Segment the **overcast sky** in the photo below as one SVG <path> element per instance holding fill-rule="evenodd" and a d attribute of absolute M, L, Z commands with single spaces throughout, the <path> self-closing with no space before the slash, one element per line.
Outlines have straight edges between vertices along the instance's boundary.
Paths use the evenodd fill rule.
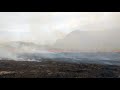
<path fill-rule="evenodd" d="M 75 30 L 87 30 L 91 31 L 96 30 L 119 30 L 120 28 L 120 13 L 118 12 L 0 12 L 0 42 L 13 41 L 36 41 L 42 44 L 49 44 L 54 43 L 57 39 L 64 38 L 64 36 Z"/>

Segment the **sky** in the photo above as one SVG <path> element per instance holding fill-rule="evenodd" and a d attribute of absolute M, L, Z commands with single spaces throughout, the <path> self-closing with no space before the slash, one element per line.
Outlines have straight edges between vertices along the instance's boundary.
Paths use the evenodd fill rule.
<path fill-rule="evenodd" d="M 79 30 L 83 31 L 88 30 L 86 31 L 107 30 L 119 30 L 120 28 L 120 13 L 118 12 L 0 12 L 0 42 L 17 41 L 23 41 L 36 42 L 42 44 L 52 44 L 58 39 L 64 38 L 66 35 L 75 30 Z"/>

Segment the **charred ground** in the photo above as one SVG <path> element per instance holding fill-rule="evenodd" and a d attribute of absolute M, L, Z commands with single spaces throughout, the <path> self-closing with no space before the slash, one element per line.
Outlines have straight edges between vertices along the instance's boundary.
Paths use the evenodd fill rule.
<path fill-rule="evenodd" d="M 20 61 L 4 60 L 0 60 L 0 78 L 119 78 L 120 76 L 120 66 L 112 65 L 108 65 L 92 64 L 88 64 L 76 63 L 72 63 L 61 61 L 46 60 L 40 61 L 42 62 L 26 61 Z"/>

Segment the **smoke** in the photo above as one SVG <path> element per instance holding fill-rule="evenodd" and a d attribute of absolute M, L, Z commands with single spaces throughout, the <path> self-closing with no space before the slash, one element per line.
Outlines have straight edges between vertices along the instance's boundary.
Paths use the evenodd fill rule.
<path fill-rule="evenodd" d="M 113 29 L 111 30 L 120 29 L 119 25 L 120 21 L 120 17 L 119 19 L 120 13 L 118 12 L 5 12 L 1 12 L 0 15 L 0 42 L 11 41 L 28 41 L 37 42 L 41 44 L 52 44 L 58 39 L 60 39 L 64 37 L 64 36 L 77 29 L 78 30 L 86 30 L 90 31 L 95 30 L 106 30 Z"/>
<path fill-rule="evenodd" d="M 23 61 L 36 61 L 34 57 L 36 55 L 34 54 L 39 54 L 38 56 L 39 58 L 40 59 L 39 55 L 40 56 L 41 53 L 41 55 L 49 53 L 53 53 L 51 52 L 49 52 L 46 48 L 46 47 L 40 45 L 30 42 L 23 42 L 17 41 L 19 42 L 11 42 L 1 43 L 0 46 L 0 59 L 3 60 L 7 60 L 5 59 L 10 60 L 15 60 L 20 61 L 18 60 Z M 25 58 L 27 54 L 31 55 L 32 59 L 30 58 Z M 53 56 L 48 54 L 46 57 L 48 56 L 49 57 Z M 41 57 L 43 57 L 42 55 Z"/>
<path fill-rule="evenodd" d="M 10 52 L 12 51 L 7 50 L 7 48 L 0 48 L 0 58 L 3 59 L 7 59 L 16 60 L 17 58 L 16 53 Z"/>
<path fill-rule="evenodd" d="M 43 55 L 43 56 L 47 53 L 48 57 L 54 57 L 59 56 L 59 54 L 55 54 L 48 51 L 47 48 L 55 43 L 56 40 L 61 39 L 68 35 L 69 35 L 69 33 L 76 30 L 76 29 L 82 31 L 89 31 L 92 38 L 89 38 L 89 35 L 86 33 L 82 34 L 82 32 L 80 32 L 79 39 L 77 38 L 78 39 L 74 38 L 78 35 L 74 35 L 73 38 L 68 39 L 70 40 L 65 40 L 62 45 L 58 43 L 60 47 L 63 45 L 63 49 L 68 48 L 68 46 L 71 50 L 71 46 L 76 49 L 83 48 L 81 49 L 94 48 L 100 48 L 96 46 L 98 46 L 106 48 L 111 49 L 119 49 L 120 44 L 118 38 L 120 38 L 120 34 L 119 36 L 120 30 L 120 13 L 118 12 L 69 12 L 45 12 L 47 13 L 39 12 L 25 12 L 17 12 L 15 13 L 11 12 L 5 13 L 1 12 L 0 15 L 0 42 L 7 42 L 9 41 L 12 43 L 8 43 L 1 46 L 0 49 L 0 57 L 3 58 L 8 58 L 17 60 L 17 59 L 21 60 L 17 56 L 22 53 L 31 53 L 31 54 L 35 53 L 39 53 Z M 32 42 L 39 44 L 41 44 L 39 45 L 29 44 L 23 43 L 16 43 L 12 42 L 11 41 L 15 41 Z M 97 31 L 109 31 L 101 34 Z M 82 44 L 83 46 L 82 48 L 81 45 L 81 41 L 86 44 Z M 45 47 L 40 46 L 41 45 L 49 45 Z M 93 31 L 96 31 L 94 35 Z M 67 42 L 66 47 L 65 46 L 65 42 L 66 44 Z M 71 43 L 69 45 L 68 41 L 69 42 Z M 94 47 L 93 43 L 94 44 L 96 45 Z M 72 41 L 74 42 L 76 43 L 72 43 Z M 100 39 L 100 41 L 97 40 Z M 92 44 L 89 43 L 93 42 L 92 43 Z M 85 38 L 80 38 L 83 37 Z M 77 41 L 79 40 L 80 42 Z"/>

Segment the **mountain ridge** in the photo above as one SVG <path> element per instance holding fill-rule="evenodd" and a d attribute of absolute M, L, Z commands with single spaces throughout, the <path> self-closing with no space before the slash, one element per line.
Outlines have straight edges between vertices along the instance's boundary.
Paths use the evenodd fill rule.
<path fill-rule="evenodd" d="M 109 51 L 116 50 L 120 49 L 119 46 L 120 46 L 120 42 L 119 42 L 118 38 L 120 34 L 120 31 L 118 30 L 113 31 L 111 30 L 101 31 L 103 30 L 99 31 L 81 31 L 78 30 L 74 31 L 70 33 L 64 38 L 56 41 L 56 43 L 54 45 L 55 48 L 67 49 L 71 49 L 75 50 L 73 49 L 84 51 L 84 50 L 87 51 L 85 50 L 92 51 Z"/>

